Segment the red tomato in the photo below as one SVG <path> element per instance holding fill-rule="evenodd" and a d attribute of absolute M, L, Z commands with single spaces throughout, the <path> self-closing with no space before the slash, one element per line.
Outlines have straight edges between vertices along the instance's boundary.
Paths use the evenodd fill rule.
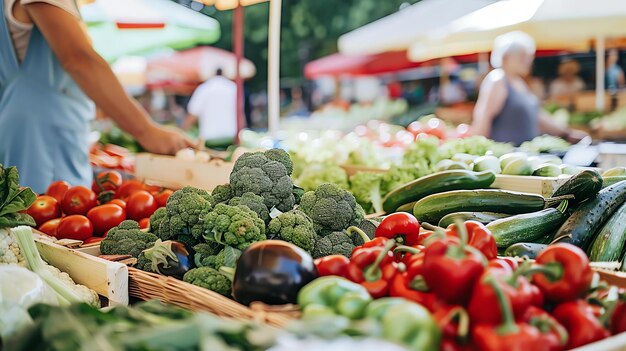
<path fill-rule="evenodd" d="M 97 243 L 101 242 L 104 238 L 105 237 L 89 237 L 83 241 L 83 245 L 91 244 L 93 243 Z"/>
<path fill-rule="evenodd" d="M 83 186 L 76 186 L 69 189 L 66 193 L 61 204 L 62 209 L 65 214 L 70 215 L 78 214 L 82 215 L 86 214 L 89 210 L 97 205 L 97 197 L 95 193 L 89 189 Z"/>
<path fill-rule="evenodd" d="M 110 201 L 109 200 L 108 204 L 114 204 L 119 206 L 123 209 L 126 210 L 126 207 L 127 205 L 125 201 L 120 199 L 114 199 Z"/>
<path fill-rule="evenodd" d="M 57 237 L 57 229 L 62 219 L 63 218 L 56 218 L 51 220 L 47 221 L 39 226 L 38 230 L 48 235 Z"/>
<path fill-rule="evenodd" d="M 139 221 L 140 230 L 141 229 L 145 229 L 149 228 L 149 223 L 150 219 L 148 218 L 144 218 Z"/>
<path fill-rule="evenodd" d="M 93 235 L 93 228 L 92 224 L 86 216 L 80 215 L 70 215 L 63 218 L 62 219 L 57 229 L 57 233 L 56 237 L 60 239 L 66 239 L 85 240 Z"/>
<path fill-rule="evenodd" d="M 425 129 L 424 125 L 421 122 L 417 121 L 413 121 L 407 128 L 407 130 L 412 133 L 416 136 L 422 133 L 425 133 Z"/>
<path fill-rule="evenodd" d="M 120 185 L 116 192 L 116 198 L 120 199 L 125 200 L 129 197 L 134 193 L 138 191 L 144 190 L 144 184 L 136 180 L 127 180 Z"/>
<path fill-rule="evenodd" d="M 116 171 L 107 171 L 99 173 L 95 179 L 92 184 L 92 190 L 97 194 L 103 191 L 116 191 L 122 183 L 122 177 L 120 173 Z"/>
<path fill-rule="evenodd" d="M 163 187 L 152 185 L 144 184 L 144 189 L 142 190 L 145 190 L 152 194 L 154 196 L 155 196 L 160 193 L 164 190 Z"/>
<path fill-rule="evenodd" d="M 143 190 L 133 193 L 129 198 L 127 202 L 127 212 L 128 218 L 138 221 L 144 218 L 148 218 L 155 212 L 157 208 L 157 204 L 155 198 L 148 192 Z"/>
<path fill-rule="evenodd" d="M 69 183 L 65 181 L 60 180 L 54 182 L 50 184 L 45 194 L 53 197 L 60 203 L 61 203 L 65 194 L 69 189 L 71 187 Z"/>
<path fill-rule="evenodd" d="M 425 132 L 428 134 L 438 137 L 440 140 L 444 140 L 446 136 L 446 127 L 444 122 L 437 118 L 431 118 L 427 123 Z"/>
<path fill-rule="evenodd" d="M 157 203 L 158 207 L 165 207 L 167 202 L 167 201 L 173 192 L 172 190 L 167 189 L 165 190 L 164 190 L 160 193 L 154 196 Z"/>
<path fill-rule="evenodd" d="M 118 225 L 126 219 L 126 214 L 123 208 L 115 204 L 104 204 L 93 208 L 87 213 L 87 217 L 92 222 L 95 236 L 100 236 L 106 233 L 110 229 Z"/>
<path fill-rule="evenodd" d="M 37 198 L 28 209 L 26 213 L 30 215 L 35 221 L 38 226 L 50 220 L 61 217 L 61 207 L 57 200 L 53 196 L 43 195 Z"/>

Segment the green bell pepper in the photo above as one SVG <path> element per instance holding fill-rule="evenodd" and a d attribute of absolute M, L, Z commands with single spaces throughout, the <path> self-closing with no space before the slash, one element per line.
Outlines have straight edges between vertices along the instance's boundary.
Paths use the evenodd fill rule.
<path fill-rule="evenodd" d="M 371 296 L 363 286 L 349 281 L 343 278 L 335 276 L 327 276 L 316 279 L 301 289 L 298 295 L 298 303 L 302 309 L 304 318 L 321 315 L 327 315 L 332 311 L 337 314 L 353 319 L 359 319 L 363 317 L 367 307 L 372 300 Z"/>
<path fill-rule="evenodd" d="M 391 303 L 387 310 L 382 316 L 382 337 L 389 341 L 398 343 L 407 346 L 412 350 L 431 351 L 438 351 L 440 346 L 441 336 L 441 331 L 436 322 L 427 309 L 417 304 L 406 301 L 405 304 Z"/>

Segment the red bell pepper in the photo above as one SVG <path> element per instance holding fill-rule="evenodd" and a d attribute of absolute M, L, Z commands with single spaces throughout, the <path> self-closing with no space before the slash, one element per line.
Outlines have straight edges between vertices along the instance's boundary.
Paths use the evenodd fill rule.
<path fill-rule="evenodd" d="M 569 335 L 569 339 L 567 345 L 567 349 L 569 349 L 585 345 L 608 337 L 611 334 L 604 327 L 594 313 L 592 306 L 584 300 L 576 300 L 562 303 L 555 308 L 552 314 L 555 319 L 565 327 Z"/>
<path fill-rule="evenodd" d="M 512 272 L 518 269 L 519 267 L 518 261 L 511 257 L 500 257 L 493 259 L 489 260 L 488 267 L 501 268 L 503 268 L 511 271 Z"/>
<path fill-rule="evenodd" d="M 377 238 L 381 237 L 395 240 L 398 244 L 408 245 L 411 246 L 419 244 L 420 229 L 420 225 L 417 219 L 411 214 L 403 212 L 397 212 L 386 216 L 376 229 L 375 235 Z"/>
<path fill-rule="evenodd" d="M 542 291 L 536 285 L 532 284 L 530 284 L 531 302 L 531 306 L 533 306 L 541 308 L 544 306 L 545 300 Z"/>
<path fill-rule="evenodd" d="M 391 285 L 389 293 L 390 297 L 401 297 L 420 304 L 432 311 L 436 298 L 434 294 L 428 291 L 422 277 L 423 263 L 423 252 L 412 256 L 410 261 L 405 264 L 403 263 L 399 266 L 399 271 L 394 278 Z"/>
<path fill-rule="evenodd" d="M 503 319 L 503 314 L 498 303 L 498 297 L 493 285 L 496 284 L 501 292 L 505 295 L 511 306 L 513 313 L 516 318 L 521 318 L 530 306 L 532 299 L 532 290 L 530 282 L 521 273 L 521 269 L 512 274 L 509 270 L 499 268 L 490 268 L 484 273 L 474 287 L 469 304 L 468 309 L 469 314 L 473 323 L 480 324 L 496 325 L 502 323 Z"/>
<path fill-rule="evenodd" d="M 345 277 L 347 273 L 347 268 L 350 261 L 348 258 L 342 255 L 331 255 L 316 259 L 314 262 L 320 276 L 324 276 L 333 275 L 338 276 Z"/>
<path fill-rule="evenodd" d="M 463 350 L 469 343 L 469 328 L 470 320 L 467 312 L 462 306 L 448 306 L 437 309 L 433 314 L 433 318 L 437 321 L 442 333 L 442 349 L 445 347 L 451 350 Z"/>
<path fill-rule="evenodd" d="M 346 231 L 349 236 L 355 234 L 359 236 L 363 242 L 363 244 L 354 248 L 352 254 L 357 250 L 363 248 L 380 247 L 384 247 L 385 245 L 390 239 L 381 237 L 382 238 L 378 238 L 370 239 L 365 232 L 364 232 L 359 228 L 354 226 L 350 226 Z"/>
<path fill-rule="evenodd" d="M 480 250 L 488 260 L 495 259 L 497 256 L 497 246 L 494 237 L 488 228 L 482 223 L 475 221 L 467 221 L 463 223 L 467 232 L 467 244 Z M 458 228 L 458 224 L 450 224 L 446 230 L 446 235 L 454 237 L 459 237 Z"/>
<path fill-rule="evenodd" d="M 398 272 L 398 268 L 395 262 L 393 253 L 390 251 L 395 245 L 395 241 L 389 240 L 384 247 L 380 247 L 362 248 L 353 254 L 348 265 L 346 277 L 353 282 L 358 283 L 365 287 L 373 298 L 380 298 L 388 295 L 393 279 Z"/>
<path fill-rule="evenodd" d="M 425 248 L 423 245 L 416 245 L 414 246 L 398 246 L 394 249 L 394 253 L 396 262 L 405 263 L 403 264 L 408 265 L 418 256 L 420 256 L 420 260 L 423 261 L 423 252 Z"/>
<path fill-rule="evenodd" d="M 549 351 L 549 348 L 543 342 L 539 329 L 524 322 L 516 323 L 514 318 L 512 306 L 509 300 L 494 276 L 488 276 L 484 282 L 485 284 L 490 285 L 496 296 L 497 304 L 497 308 L 502 312 L 503 320 L 502 324 L 496 327 L 492 325 L 481 324 L 475 327 L 472 334 L 474 343 L 480 351 L 520 351 L 524 350 L 543 351 Z"/>
<path fill-rule="evenodd" d="M 589 260 L 584 251 L 574 245 L 563 243 L 550 245 L 537 256 L 536 262 L 539 266 L 533 268 L 529 273 L 534 273 L 532 280 L 541 290 L 546 300 L 555 303 L 557 303 L 574 300 L 584 295 L 590 287 L 594 274 L 589 264 Z"/>
<path fill-rule="evenodd" d="M 567 332 L 563 326 L 554 318 L 549 313 L 542 309 L 534 306 L 527 309 L 523 321 L 539 329 L 543 343 L 547 345 L 550 351 L 560 351 L 564 350 L 567 344 L 568 336 Z"/>
<path fill-rule="evenodd" d="M 475 283 L 483 272 L 487 262 L 484 256 L 477 249 L 467 245 L 465 226 L 461 225 L 459 232 L 461 238 L 460 243 L 446 240 L 437 240 L 432 242 L 425 250 L 423 277 L 429 289 L 446 303 L 453 304 L 465 304 L 470 297 L 470 293 Z"/>
<path fill-rule="evenodd" d="M 614 335 L 621 333 L 626 332 L 626 303 L 623 299 L 618 302 L 613 311 L 610 320 L 610 325 L 611 333 Z"/>

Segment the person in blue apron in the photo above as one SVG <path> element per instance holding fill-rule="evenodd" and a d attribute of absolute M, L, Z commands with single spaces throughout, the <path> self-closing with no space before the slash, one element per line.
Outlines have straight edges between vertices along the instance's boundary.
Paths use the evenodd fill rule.
<path fill-rule="evenodd" d="M 43 193 L 51 182 L 64 179 L 74 185 L 90 185 L 92 174 L 88 157 L 88 138 L 90 121 L 95 115 L 94 103 L 123 129 L 133 135 L 147 151 L 162 154 L 172 154 L 182 148 L 194 146 L 193 142 L 177 131 L 164 128 L 154 123 L 138 103 L 127 95 L 107 63 L 93 49 L 79 14 L 75 0 L 0 0 L 0 7 L 3 17 L 0 23 L 0 163 L 6 166 L 17 166 L 21 184 L 32 188 L 35 192 Z"/>
<path fill-rule="evenodd" d="M 531 71 L 535 52 L 535 42 L 531 37 L 519 30 L 501 35 L 495 39 L 490 60 L 492 65 L 495 69 L 488 74 L 482 82 L 473 115 L 472 130 L 473 134 L 483 135 L 499 142 L 509 142 L 517 145 L 530 140 L 541 134 L 549 134 L 559 136 L 571 142 L 576 142 L 587 136 L 584 132 L 570 129 L 556 124 L 541 108 L 539 99 L 532 93 L 525 80 Z"/>

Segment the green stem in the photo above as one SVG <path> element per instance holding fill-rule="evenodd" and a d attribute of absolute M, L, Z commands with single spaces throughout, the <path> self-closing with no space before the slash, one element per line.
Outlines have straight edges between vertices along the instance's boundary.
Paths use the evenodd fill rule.
<path fill-rule="evenodd" d="M 423 277 L 423 276 L 419 275 L 415 277 L 414 277 L 412 281 L 409 283 L 409 287 L 413 290 L 414 290 L 422 292 L 428 292 L 429 290 L 428 286 Z"/>
<path fill-rule="evenodd" d="M 439 227 L 426 222 L 423 222 L 419 225 L 423 228 L 434 232 L 442 231 L 445 231 L 445 228 Z"/>
<path fill-rule="evenodd" d="M 394 253 L 398 253 L 400 252 L 405 253 L 418 254 L 422 251 L 420 249 L 413 247 L 401 245 L 402 246 L 398 246 L 394 249 Z"/>
<path fill-rule="evenodd" d="M 364 243 L 371 241 L 371 240 L 367 234 L 362 230 L 359 228 L 355 226 L 349 226 L 351 227 L 347 228 L 346 233 L 350 236 L 354 233 L 355 233 L 359 236 L 360 236 Z"/>
<path fill-rule="evenodd" d="M 552 331 L 556 333 L 559 337 L 559 343 L 563 346 L 567 344 L 568 340 L 568 334 L 566 329 L 558 323 L 551 319 L 542 315 L 541 317 L 533 317 L 529 322 L 529 324 L 536 327 L 543 333 L 547 331 Z"/>
<path fill-rule="evenodd" d="M 446 325 L 456 319 L 458 322 L 457 335 L 458 339 L 462 341 L 466 341 L 468 337 L 469 331 L 469 326 L 470 322 L 468 313 L 463 307 L 458 306 L 451 309 L 444 319 L 441 325 Z"/>
<path fill-rule="evenodd" d="M 382 250 L 378 255 L 373 263 L 366 268 L 363 272 L 364 279 L 369 282 L 378 280 L 382 277 L 382 272 L 380 268 L 380 264 L 387 255 L 390 250 L 392 249 L 395 244 L 395 240 L 388 240 Z"/>
<path fill-rule="evenodd" d="M 493 276 L 494 275 L 490 275 L 483 281 L 493 288 L 498 301 L 499 306 L 503 321 L 501 325 L 497 327 L 497 331 L 500 335 L 514 333 L 518 332 L 519 330 L 515 322 L 511 304 L 509 300 L 496 280 Z"/>
<path fill-rule="evenodd" d="M 567 200 L 563 200 L 556 209 L 560 212 L 564 214 L 566 211 L 568 207 L 568 202 Z"/>
<path fill-rule="evenodd" d="M 525 276 L 531 276 L 538 273 L 543 274 L 546 278 L 552 282 L 556 281 L 561 279 L 563 275 L 563 266 L 559 263 L 555 262 L 551 262 L 543 265 L 535 265 L 521 272 Z"/>
<path fill-rule="evenodd" d="M 467 230 L 464 223 L 461 219 L 457 217 L 454 222 L 458 230 L 458 232 L 461 244 L 461 247 L 465 247 L 467 245 L 468 239 L 468 235 Z"/>
<path fill-rule="evenodd" d="M 225 276 L 232 282 L 234 281 L 235 272 L 236 272 L 235 268 L 223 266 L 219 268 L 219 272 L 221 273 Z"/>
<path fill-rule="evenodd" d="M 507 279 L 507 283 L 512 286 L 516 288 L 517 288 L 517 281 L 519 277 L 525 274 L 525 272 L 531 268 L 531 262 L 527 260 L 525 260 L 520 266 L 519 268 L 515 270 L 511 276 Z"/>
<path fill-rule="evenodd" d="M 560 201 L 569 200 L 574 200 L 576 196 L 572 195 L 564 195 L 562 196 L 561 196 L 550 198 L 544 200 L 545 204 L 545 208 L 551 207 L 555 204 L 562 202 Z"/>

